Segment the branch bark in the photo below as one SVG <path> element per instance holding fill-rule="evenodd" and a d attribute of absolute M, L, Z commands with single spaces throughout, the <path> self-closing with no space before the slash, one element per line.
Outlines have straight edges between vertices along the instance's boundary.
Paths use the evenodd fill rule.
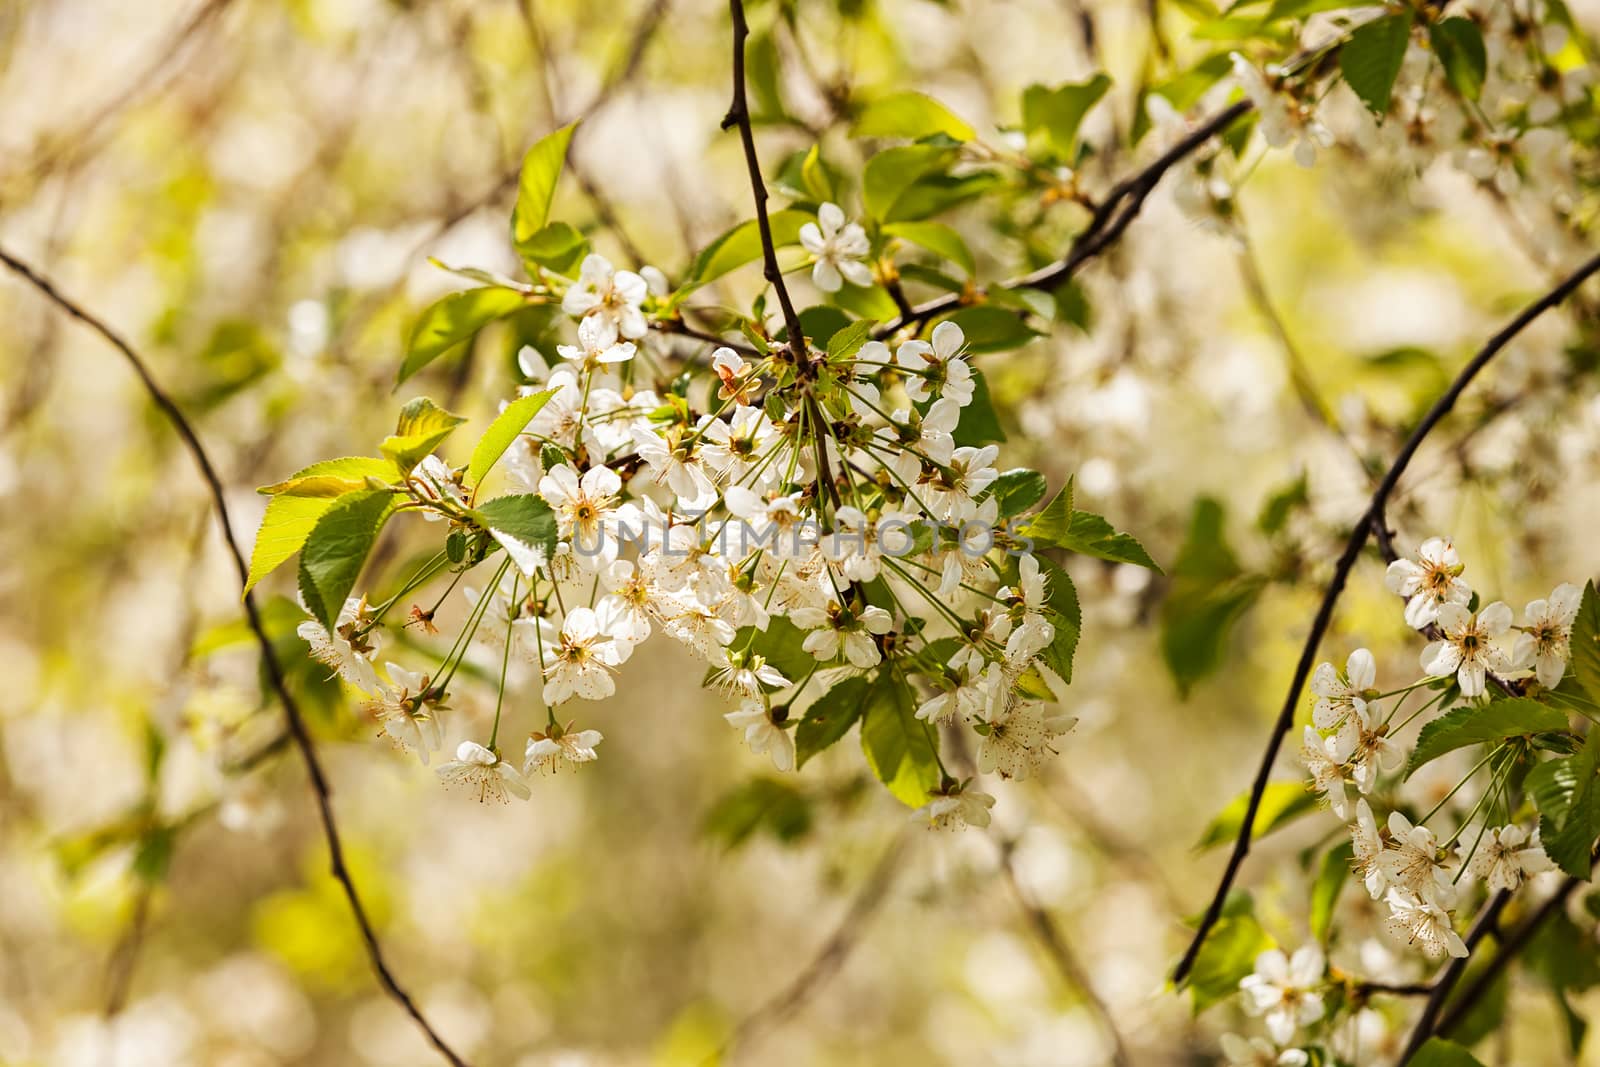
<path fill-rule="evenodd" d="M 314 793 L 323 834 L 329 850 L 331 874 L 340 885 L 364 941 L 369 961 L 383 989 L 413 1020 L 436 1050 L 454 1067 L 468 1067 L 468 1063 L 444 1041 L 391 971 L 365 906 L 347 866 L 331 799 L 331 789 L 300 709 L 288 687 L 283 669 L 266 631 L 253 595 L 247 591 L 242 597 L 249 628 L 255 638 L 272 687 L 284 709 L 290 735 L 300 753 Z M 70 298 L 24 261 L 0 247 L 0 263 L 25 280 L 63 312 L 92 329 L 125 357 L 151 400 L 177 432 L 207 488 L 242 589 L 248 581 L 248 565 L 237 540 L 227 511 L 223 483 L 190 421 L 150 372 L 147 363 L 119 333 Z"/>
<path fill-rule="evenodd" d="M 1181 983 L 1189 974 L 1206 937 L 1220 917 L 1227 895 L 1250 848 L 1253 825 L 1282 741 L 1292 727 L 1296 707 L 1343 588 L 1374 528 L 1381 525 L 1386 503 L 1424 440 L 1452 409 L 1472 380 L 1525 328 L 1549 309 L 1556 307 L 1600 269 L 1600 255 L 1596 255 L 1530 305 L 1491 338 L 1467 364 L 1413 430 L 1373 494 L 1365 513 L 1356 521 L 1315 616 L 1283 704 L 1255 777 L 1235 846 L 1214 895 L 1188 947 L 1172 975 L 1175 983 Z"/>
<path fill-rule="evenodd" d="M 729 0 L 733 31 L 733 79 L 732 102 L 721 124 L 723 130 L 737 127 L 742 144 L 753 195 L 763 255 L 763 275 L 776 291 L 788 334 L 788 347 L 797 370 L 806 366 L 806 346 L 799 319 L 778 264 L 767 206 L 769 196 L 761 173 L 748 106 L 745 72 L 745 47 L 749 32 L 742 0 Z"/>

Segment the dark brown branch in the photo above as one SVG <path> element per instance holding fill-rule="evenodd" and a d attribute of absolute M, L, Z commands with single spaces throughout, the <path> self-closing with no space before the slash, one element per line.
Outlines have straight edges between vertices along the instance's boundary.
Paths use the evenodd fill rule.
<path fill-rule="evenodd" d="M 1450 1005 L 1440 1018 L 1434 1032 L 1446 1038 L 1459 1026 L 1500 974 L 1527 945 L 1543 924 L 1564 908 L 1566 902 L 1581 883 L 1579 879 L 1569 877 L 1554 894 L 1543 903 L 1539 909 L 1501 943 L 1494 956 L 1484 968 Z M 1420 1042 L 1413 1035 L 1413 1040 L 1420 1048 Z M 1427 1034 L 1422 1034 L 1422 1040 L 1426 1040 Z"/>
<path fill-rule="evenodd" d="M 1277 720 L 1257 771 L 1236 843 L 1213 898 L 1172 978 L 1180 984 L 1188 975 L 1208 934 L 1220 917 L 1227 895 L 1250 848 L 1253 826 L 1274 763 L 1285 736 L 1291 728 L 1299 698 L 1348 577 L 1376 525 L 1381 525 L 1386 503 L 1424 440 L 1452 409 L 1470 383 L 1504 347 L 1535 319 L 1562 302 L 1600 268 L 1600 255 L 1595 256 L 1528 307 L 1486 343 L 1427 412 L 1409 436 L 1373 494 L 1366 511 L 1356 521 L 1314 619 Z"/>
<path fill-rule="evenodd" d="M 797 370 L 806 366 L 806 346 L 799 319 L 778 264 L 767 206 L 769 195 L 764 182 L 756 149 L 747 98 L 745 70 L 745 52 L 749 30 L 742 0 L 729 0 L 733 31 L 733 85 L 731 105 L 721 124 L 723 130 L 737 128 L 742 145 L 752 190 L 763 254 L 763 275 L 776 291 L 788 335 L 789 349 Z"/>
<path fill-rule="evenodd" d="M 1087 225 L 1074 239 L 1066 256 L 1056 263 L 1002 283 L 1001 288 L 1010 289 L 1028 288 L 1053 289 L 1069 279 L 1086 263 L 1117 241 L 1140 213 L 1145 202 L 1167 172 L 1251 110 L 1254 106 L 1247 99 L 1231 105 L 1196 128 L 1142 170 L 1118 183 L 1096 207 Z M 916 306 L 875 330 L 874 335 L 881 339 L 910 324 L 923 322 L 963 306 L 963 294 L 949 294 Z"/>
<path fill-rule="evenodd" d="M 1508 890 L 1500 890 L 1489 901 L 1477 918 L 1464 940 L 1469 955 L 1452 959 L 1443 972 L 1432 984 L 1432 989 L 1405 1048 L 1397 1062 L 1403 1066 L 1419 1050 L 1433 1032 L 1435 1023 L 1443 1004 L 1464 970 L 1471 952 L 1482 939 L 1496 927 L 1500 915 L 1512 896 Z"/>
<path fill-rule="evenodd" d="M 331 789 L 302 714 L 288 686 L 285 675 L 252 594 L 246 591 L 242 597 L 248 625 L 255 637 L 270 682 L 284 709 L 289 732 L 302 757 L 316 800 L 323 833 L 329 849 L 331 873 L 341 887 L 362 936 L 372 968 L 387 994 L 406 1011 L 442 1056 L 455 1067 L 467 1067 L 466 1062 L 443 1040 L 390 970 L 374 928 L 348 868 L 332 806 Z M 248 565 L 237 540 L 227 511 L 223 483 L 191 423 L 153 376 L 144 360 L 119 333 L 58 290 L 55 285 L 23 261 L 0 248 L 0 263 L 24 279 L 66 314 L 88 326 L 123 355 L 150 398 L 178 434 L 206 484 L 221 528 L 226 548 L 234 564 L 242 589 L 248 581 Z"/>

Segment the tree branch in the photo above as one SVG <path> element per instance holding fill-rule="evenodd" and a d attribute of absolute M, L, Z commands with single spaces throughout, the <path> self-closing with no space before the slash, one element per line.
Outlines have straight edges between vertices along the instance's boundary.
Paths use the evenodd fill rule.
<path fill-rule="evenodd" d="M 761 173 L 748 106 L 745 72 L 745 47 L 749 32 L 742 0 L 729 0 L 733 31 L 733 79 L 732 102 L 721 124 L 723 131 L 737 127 L 742 145 L 751 184 L 763 254 L 763 275 L 776 291 L 788 334 L 788 346 L 797 371 L 806 365 L 806 346 L 798 315 L 789 294 L 776 257 L 775 245 L 767 209 L 768 193 Z"/>
<path fill-rule="evenodd" d="M 386 992 L 414 1021 L 437 1051 L 454 1067 L 468 1067 L 467 1063 L 443 1040 L 391 972 L 376 933 L 346 863 L 331 800 L 331 790 L 303 716 L 287 684 L 284 671 L 266 631 L 252 593 L 246 592 L 242 597 L 248 625 L 254 635 L 272 687 L 284 707 L 289 733 L 300 753 L 314 793 L 323 832 L 329 850 L 331 873 L 342 889 L 364 941 L 371 966 Z M 0 263 L 24 279 L 62 311 L 92 329 L 124 356 L 148 395 L 180 437 L 204 480 L 242 588 L 247 583 L 249 569 L 234 533 L 227 509 L 222 481 L 191 424 L 168 393 L 155 380 L 142 357 L 111 327 L 68 297 L 26 263 L 0 247 Z"/>
<path fill-rule="evenodd" d="M 899 860 L 906 844 L 906 833 L 897 835 L 880 858 L 850 904 L 844 917 L 813 958 L 784 988 L 736 1024 L 726 1042 L 708 1063 L 725 1061 L 737 1047 L 748 1042 L 763 1029 L 780 1021 L 795 1011 L 840 968 L 859 939 L 863 928 L 884 902 L 900 868 Z"/>
<path fill-rule="evenodd" d="M 1558 305 L 1600 269 L 1600 255 L 1595 256 L 1529 306 L 1490 339 L 1468 363 L 1415 427 L 1375 491 L 1365 512 L 1356 521 L 1314 619 L 1277 720 L 1259 766 L 1233 850 L 1213 898 L 1172 977 L 1179 984 L 1189 975 L 1205 938 L 1220 917 L 1225 899 L 1250 848 L 1253 826 L 1274 763 L 1283 740 L 1291 728 L 1299 698 L 1348 577 L 1375 527 L 1381 524 L 1386 503 L 1424 440 L 1452 409 L 1469 384 L 1507 344 L 1540 315 Z"/>
<path fill-rule="evenodd" d="M 1432 1034 L 1435 1021 L 1445 1001 L 1464 969 L 1472 949 L 1497 925 L 1499 916 L 1512 896 L 1509 890 L 1499 890 L 1480 913 L 1464 940 L 1469 956 L 1453 958 L 1442 973 L 1432 984 L 1432 989 L 1405 1048 L 1397 1063 L 1403 1066 L 1416 1053 Z"/>
<path fill-rule="evenodd" d="M 1125 1041 L 1109 1007 L 1092 984 L 1090 974 L 1048 912 L 1025 891 L 1016 876 L 1013 860 L 1015 841 L 1000 842 L 1000 857 L 1002 870 L 1035 935 L 1064 979 L 1079 992 L 1112 1045 L 1111 1060 L 1118 1067 L 1129 1067 L 1132 1063 Z"/>
<path fill-rule="evenodd" d="M 1580 879 L 1569 877 L 1554 894 L 1545 901 L 1536 912 L 1501 943 L 1493 958 L 1450 1005 L 1440 1018 L 1434 1032 L 1446 1037 L 1458 1027 L 1499 975 L 1531 940 L 1541 926 L 1563 908 L 1566 902 L 1581 883 Z M 1420 1047 L 1421 1043 L 1414 1034 L 1412 1041 Z M 1423 1033 L 1422 1040 L 1431 1035 Z"/>
<path fill-rule="evenodd" d="M 1196 128 L 1142 170 L 1118 183 L 1095 209 L 1088 224 L 1075 236 L 1066 256 L 1056 263 L 1000 284 L 1003 289 L 1033 288 L 1051 289 L 1071 278 L 1079 268 L 1117 241 L 1140 213 L 1145 202 L 1167 172 L 1214 137 L 1254 108 L 1250 100 L 1241 100 L 1231 105 Z M 964 304 L 963 294 L 949 294 L 916 306 L 875 330 L 873 336 L 882 339 L 911 324 L 925 322 Z"/>

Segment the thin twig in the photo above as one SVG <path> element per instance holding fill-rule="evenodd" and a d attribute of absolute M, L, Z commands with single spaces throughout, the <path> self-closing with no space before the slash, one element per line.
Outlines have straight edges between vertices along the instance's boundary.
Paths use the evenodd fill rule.
<path fill-rule="evenodd" d="M 1582 882 L 1577 878 L 1568 877 L 1554 894 L 1543 903 L 1538 910 L 1503 941 L 1490 961 L 1449 1005 L 1449 1010 L 1441 1015 L 1434 1032 L 1446 1038 L 1459 1026 L 1504 969 L 1528 943 L 1542 925 L 1562 909 L 1572 894 Z"/>
<path fill-rule="evenodd" d="M 1140 213 L 1145 202 L 1167 172 L 1251 110 L 1253 106 L 1249 100 L 1240 100 L 1197 127 L 1142 170 L 1118 183 L 1096 207 L 1087 225 L 1074 239 L 1065 257 L 1056 263 L 1002 283 L 1004 289 L 1037 288 L 1049 290 L 1070 279 L 1080 267 L 1117 241 Z M 882 339 L 911 324 L 923 322 L 962 306 L 965 294 L 949 294 L 913 307 L 909 315 L 902 314 L 875 330 L 873 335 Z"/>
<path fill-rule="evenodd" d="M 1473 947 L 1495 928 L 1499 917 L 1512 895 L 1510 891 L 1502 889 L 1495 894 L 1480 913 L 1464 940 L 1468 954 L 1452 959 L 1443 972 L 1432 984 L 1432 989 L 1405 1048 L 1397 1063 L 1404 1066 L 1432 1034 L 1435 1021 L 1445 1001 L 1464 969 Z"/>
<path fill-rule="evenodd" d="M 1026 892 L 1017 878 L 1013 860 L 1015 841 L 1005 841 L 1000 843 L 1000 857 L 1002 870 L 1037 939 L 1065 981 L 1079 992 L 1112 1045 L 1111 1061 L 1119 1067 L 1130 1067 L 1132 1062 L 1123 1036 L 1109 1007 L 1094 987 L 1089 972 L 1049 913 Z"/>
<path fill-rule="evenodd" d="M 902 865 L 899 861 L 906 844 L 907 835 L 901 832 L 889 845 L 856 894 L 837 927 L 803 969 L 781 990 L 735 1025 L 729 1039 L 707 1063 L 726 1061 L 735 1049 L 750 1042 L 756 1035 L 791 1015 L 839 970 L 860 938 L 867 923 L 883 904 Z"/>
<path fill-rule="evenodd" d="M 1600 271 L 1600 255 L 1595 256 L 1528 307 L 1490 339 L 1458 375 L 1450 387 L 1436 401 L 1409 436 L 1373 494 L 1365 513 L 1356 521 L 1314 619 L 1269 742 L 1259 764 L 1235 845 L 1213 898 L 1172 978 L 1180 984 L 1188 975 L 1208 934 L 1220 917 L 1227 895 L 1250 848 L 1253 826 L 1272 769 L 1283 740 L 1291 728 L 1299 698 L 1348 577 L 1374 529 L 1380 523 L 1386 503 L 1423 441 L 1451 410 L 1470 383 L 1504 347 L 1535 319 L 1561 302 L 1591 276 Z"/>
<path fill-rule="evenodd" d="M 797 371 L 807 364 L 805 341 L 798 316 L 777 261 L 774 241 L 767 208 L 768 194 L 762 175 L 755 144 L 747 97 L 745 71 L 745 51 L 749 30 L 742 0 L 730 0 L 733 34 L 732 102 L 720 126 L 725 130 L 737 127 L 742 145 L 751 184 L 763 254 L 763 275 L 775 289 L 788 333 L 788 346 Z"/>
<path fill-rule="evenodd" d="M 331 800 L 331 790 L 302 714 L 288 686 L 285 675 L 251 592 L 245 592 L 242 597 L 248 625 L 255 637 L 272 687 L 284 708 L 289 732 L 305 763 L 329 851 L 331 873 L 341 887 L 365 943 L 370 964 L 384 989 L 409 1015 L 443 1057 L 455 1067 L 467 1067 L 466 1061 L 445 1043 L 389 969 L 373 925 L 347 867 Z M 207 487 L 242 588 L 248 583 L 249 567 L 237 541 L 226 506 L 222 481 L 190 422 L 171 397 L 154 378 L 145 361 L 120 334 L 65 295 L 54 284 L 23 261 L 0 248 L 0 262 L 24 279 L 65 313 L 91 328 L 125 357 L 150 398 L 181 438 Z"/>

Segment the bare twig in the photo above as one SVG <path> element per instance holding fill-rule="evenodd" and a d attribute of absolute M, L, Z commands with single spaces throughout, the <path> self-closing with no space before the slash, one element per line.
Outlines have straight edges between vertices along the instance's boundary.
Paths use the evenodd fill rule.
<path fill-rule="evenodd" d="M 62 161 L 84 153 L 99 129 L 112 117 L 144 96 L 165 69 L 187 46 L 196 35 L 225 10 L 231 0 L 203 0 L 195 10 L 167 36 L 164 42 L 118 91 L 107 96 L 103 103 L 69 131 L 49 136 L 39 154 L 5 179 L 24 174 L 44 175 L 55 169 Z"/>
<path fill-rule="evenodd" d="M 1123 1036 L 1115 1021 L 1113 1013 L 1094 987 L 1089 972 L 1049 913 L 1029 895 L 1017 879 L 1013 859 L 1015 841 L 1000 842 L 1000 858 L 1002 870 L 1035 936 L 1067 983 L 1079 992 L 1112 1046 L 1111 1059 L 1119 1067 L 1130 1067 L 1132 1062 Z"/>
<path fill-rule="evenodd" d="M 728 1040 L 708 1062 L 723 1062 L 740 1046 L 748 1044 L 756 1035 L 793 1014 L 839 970 L 860 938 L 866 925 L 884 902 L 901 867 L 899 862 L 906 843 L 906 833 L 900 833 L 889 845 L 857 892 L 837 927 L 803 969 L 781 990 L 735 1025 Z"/>
<path fill-rule="evenodd" d="M 1250 848 L 1254 822 L 1281 744 L 1291 728 L 1299 698 L 1348 577 L 1374 529 L 1380 524 L 1386 503 L 1424 440 L 1452 409 L 1469 384 L 1507 344 L 1540 315 L 1558 305 L 1600 269 L 1600 255 L 1596 255 L 1529 306 L 1487 342 L 1457 376 L 1415 427 L 1371 497 L 1367 510 L 1356 521 L 1311 626 L 1282 707 L 1256 774 L 1235 845 L 1213 898 L 1172 978 L 1181 983 L 1188 975 L 1208 934 L 1220 917 L 1227 895 Z"/>
<path fill-rule="evenodd" d="M 1433 983 L 1429 996 L 1411 1034 L 1406 1047 L 1397 1062 L 1403 1066 L 1415 1054 L 1433 1033 L 1435 1021 L 1446 999 L 1466 966 L 1468 955 L 1452 959 L 1443 972 Z M 1464 940 L 1469 955 L 1473 948 L 1496 927 L 1500 915 L 1512 896 L 1509 890 L 1499 890 L 1489 901 L 1479 914 Z"/>
<path fill-rule="evenodd" d="M 1539 908 L 1500 944 L 1494 956 L 1473 981 L 1450 1003 L 1448 1011 L 1442 1013 L 1434 1032 L 1447 1037 L 1457 1028 L 1502 972 L 1530 941 L 1542 925 L 1563 909 L 1570 896 L 1582 883 L 1580 879 L 1569 877 Z"/>
<path fill-rule="evenodd" d="M 1034 288 L 1051 289 L 1070 279 L 1082 266 L 1117 241 L 1140 213 L 1145 202 L 1167 172 L 1251 110 L 1253 106 L 1247 99 L 1233 104 L 1197 127 L 1142 170 L 1118 183 L 1096 207 L 1087 225 L 1074 239 L 1065 257 L 1056 263 L 1002 283 L 1004 289 Z M 962 306 L 964 294 L 950 294 L 915 306 L 909 315 L 903 313 L 874 331 L 875 337 L 886 337 L 911 324 L 923 322 Z"/>
<path fill-rule="evenodd" d="M 788 346 L 796 368 L 806 366 L 806 346 L 798 315 L 790 296 L 777 261 L 774 241 L 767 208 L 768 194 L 762 175 L 749 112 L 745 80 L 745 47 L 749 32 L 742 0 L 729 0 L 733 29 L 733 81 L 732 102 L 721 124 L 724 130 L 737 127 L 742 144 L 752 189 L 763 253 L 763 275 L 775 289 L 788 333 Z"/>
<path fill-rule="evenodd" d="M 289 733 L 301 754 L 316 800 L 323 833 L 329 849 L 331 873 L 341 887 L 363 939 L 371 966 L 387 994 L 411 1017 L 439 1053 L 454 1067 L 467 1067 L 466 1061 L 443 1040 L 390 970 L 374 928 L 347 866 L 331 801 L 331 789 L 302 714 L 288 686 L 285 675 L 252 594 L 246 591 L 242 597 L 248 624 L 257 642 L 270 682 L 285 711 Z M 65 313 L 91 328 L 125 357 L 150 398 L 181 438 L 207 487 L 222 530 L 224 542 L 243 587 L 248 581 L 249 566 L 240 548 L 227 511 L 224 488 L 216 470 L 191 423 L 169 395 L 154 378 L 145 361 L 119 333 L 65 295 L 53 283 L 4 249 L 0 249 L 0 263 L 19 275 Z"/>

